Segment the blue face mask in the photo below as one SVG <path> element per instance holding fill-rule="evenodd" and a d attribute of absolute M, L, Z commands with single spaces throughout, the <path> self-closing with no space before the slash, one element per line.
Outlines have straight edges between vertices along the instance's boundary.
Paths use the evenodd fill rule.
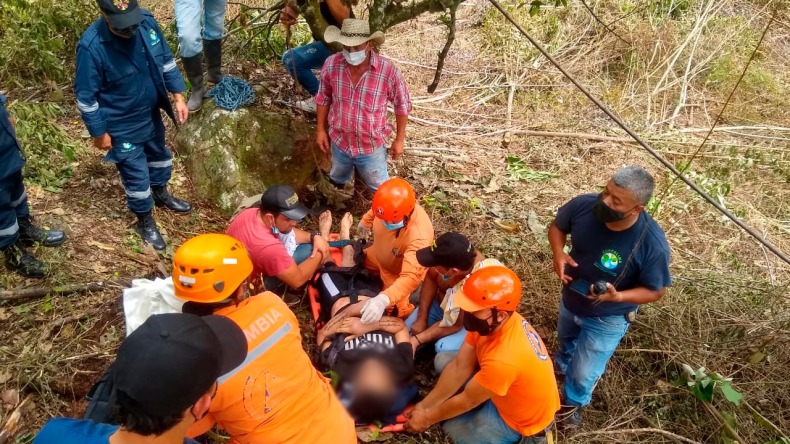
<path fill-rule="evenodd" d="M 389 230 L 392 231 L 399 229 L 404 227 L 404 221 L 402 220 L 399 222 L 392 224 L 387 223 L 387 222 L 382 220 L 383 225 Z"/>
<path fill-rule="evenodd" d="M 447 275 L 443 274 L 440 273 L 440 277 L 441 276 L 443 281 L 447 281 L 451 279 L 452 277 L 451 275 Z"/>

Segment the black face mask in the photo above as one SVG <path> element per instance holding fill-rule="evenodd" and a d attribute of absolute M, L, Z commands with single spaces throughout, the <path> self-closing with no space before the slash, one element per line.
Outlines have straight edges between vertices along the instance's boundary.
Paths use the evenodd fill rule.
<path fill-rule="evenodd" d="M 492 314 L 489 318 L 483 319 L 475 317 L 472 313 L 464 312 L 463 321 L 463 325 L 466 330 L 470 332 L 475 332 L 482 336 L 488 336 L 495 330 L 499 323 L 496 319 L 497 313 L 496 309 L 492 309 Z M 493 318 L 496 320 L 493 323 L 489 324 L 487 320 Z"/>
<path fill-rule="evenodd" d="M 592 210 L 593 215 L 596 220 L 602 223 L 611 223 L 620 221 L 626 218 L 626 213 L 621 212 L 614 210 L 604 203 L 602 196 L 599 195 L 598 200 L 593 207 Z"/>
<path fill-rule="evenodd" d="M 120 29 L 112 28 L 113 32 L 120 37 L 125 38 L 130 38 L 134 37 L 137 32 L 139 28 L 139 24 L 137 25 L 133 25 L 124 29 Z"/>

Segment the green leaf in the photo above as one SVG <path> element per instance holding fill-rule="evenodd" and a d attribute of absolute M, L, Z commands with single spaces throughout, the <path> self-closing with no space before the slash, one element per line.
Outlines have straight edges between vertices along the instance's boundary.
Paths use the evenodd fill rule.
<path fill-rule="evenodd" d="M 534 16 L 538 14 L 540 10 L 540 8 L 542 4 L 539 0 L 534 0 L 530 5 L 529 12 L 530 16 Z"/>
<path fill-rule="evenodd" d="M 692 392 L 699 400 L 707 402 L 712 402 L 713 397 L 714 385 L 712 384 L 705 384 L 699 383 L 693 386 Z"/>
<path fill-rule="evenodd" d="M 723 382 L 720 387 L 721 391 L 725 398 L 737 406 L 740 405 L 740 401 L 743 399 L 743 395 L 732 387 L 729 383 Z"/>

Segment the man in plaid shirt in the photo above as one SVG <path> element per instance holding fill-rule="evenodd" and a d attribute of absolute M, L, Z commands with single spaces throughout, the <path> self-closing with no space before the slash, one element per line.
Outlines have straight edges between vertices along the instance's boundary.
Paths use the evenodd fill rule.
<path fill-rule="evenodd" d="M 341 29 L 329 25 L 324 36 L 327 43 L 337 42 L 343 45 L 343 52 L 330 56 L 322 67 L 320 86 L 316 98 L 318 123 L 316 140 L 319 147 L 325 152 L 331 152 L 332 164 L 329 176 L 332 183 L 341 188 L 352 180 L 354 166 L 368 187 L 374 192 L 388 177 L 386 158 L 386 142 L 393 129 L 387 122 L 387 108 L 389 101 L 393 104 L 396 121 L 396 136 L 390 148 L 392 158 L 396 159 L 403 153 L 407 117 L 412 108 L 408 92 L 402 76 L 393 63 L 372 50 L 373 44 L 382 44 L 385 36 L 379 31 L 371 34 L 367 20 L 345 19 Z"/>

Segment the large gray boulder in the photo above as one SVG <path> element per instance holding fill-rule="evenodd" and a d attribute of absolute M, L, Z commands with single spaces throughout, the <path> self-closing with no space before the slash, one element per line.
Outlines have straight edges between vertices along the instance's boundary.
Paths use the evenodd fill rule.
<path fill-rule="evenodd" d="M 212 102 L 206 101 L 201 111 L 190 115 L 187 123 L 182 126 L 175 137 L 174 144 L 179 153 L 186 156 L 186 169 L 199 196 L 213 202 L 225 215 L 231 215 L 239 203 L 246 197 L 261 193 L 266 187 L 276 184 L 288 184 L 299 192 L 315 182 L 319 163 L 326 167 L 325 155 L 316 147 L 314 139 L 315 127 L 299 118 L 295 118 L 289 111 L 277 112 L 255 108 L 243 108 L 234 112 L 215 109 Z"/>

